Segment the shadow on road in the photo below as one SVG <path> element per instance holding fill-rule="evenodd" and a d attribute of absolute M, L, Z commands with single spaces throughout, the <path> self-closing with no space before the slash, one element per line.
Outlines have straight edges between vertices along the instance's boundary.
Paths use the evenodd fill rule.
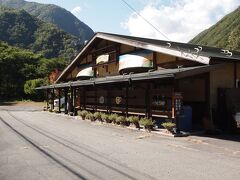
<path fill-rule="evenodd" d="M 29 143 L 34 147 L 40 151 L 41 153 L 50 158 L 58 164 L 60 165 L 67 170 L 76 176 L 80 179 L 87 180 L 87 178 L 86 178 L 77 172 L 73 170 L 73 169 L 66 165 L 62 162 L 54 157 L 42 148 L 35 143 L 30 139 L 18 131 L 5 121 L 0 117 L 0 120 L 7 126 L 22 138 Z"/>
<path fill-rule="evenodd" d="M 58 138 L 59 138 L 73 145 L 86 150 L 89 151 L 91 151 L 85 147 L 85 148 L 68 141 L 68 140 L 65 139 L 57 136 L 40 128 L 35 128 L 27 124 L 15 116 L 10 112 L 7 113 L 14 118 L 16 120 L 29 128 L 42 135 L 54 141 L 71 150 L 74 152 L 79 154 L 94 162 L 103 166 L 123 176 L 127 179 L 137 179 L 123 170 L 118 169 L 111 165 L 107 164 L 101 160 L 100 159 L 96 159 L 89 154 L 82 152 L 72 147 L 57 139 L 55 139 Z M 128 169 L 148 179 L 154 179 L 154 178 L 146 174 L 141 172 L 137 172 L 129 167 L 124 166 L 118 162 L 112 161 L 109 159 L 104 159 L 110 162 L 114 165 L 114 164 L 123 168 L 124 169 Z M 50 151 L 54 154 L 66 160 L 71 163 L 73 162 L 71 162 L 59 154 L 49 149 L 47 150 Z M 107 157 L 103 157 L 103 155 L 96 152 L 90 152 L 102 158 L 106 158 Z M 97 175 L 91 172 L 90 175 L 91 174 L 95 176 Z M 90 171 L 84 168 L 84 170 L 87 170 L 87 172 L 90 172 Z M 56 138 L 49 136 L 51 135 L 56 137 Z M 72 173 L 76 175 L 76 174 L 72 172 Z M 37 149 L 41 150 L 38 148 L 37 148 Z M 54 160 L 55 161 L 58 159 Z"/>
<path fill-rule="evenodd" d="M 16 102 L 4 102 L 6 101 L 2 102 L 0 100 L 0 106 L 13 106 L 17 104 Z"/>
<path fill-rule="evenodd" d="M 206 137 L 210 138 L 223 140 L 230 141 L 240 142 L 240 135 L 238 134 L 221 134 L 217 135 L 207 134 L 204 134 L 200 135 L 195 135 L 201 137 Z"/>

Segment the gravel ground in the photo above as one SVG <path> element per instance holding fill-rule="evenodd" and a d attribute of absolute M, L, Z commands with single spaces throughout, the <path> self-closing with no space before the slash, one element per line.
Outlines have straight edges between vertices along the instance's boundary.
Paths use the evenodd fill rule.
<path fill-rule="evenodd" d="M 116 126 L 97 123 L 93 123 L 75 118 L 53 113 L 41 112 L 41 108 L 37 106 L 0 106 L 0 179 L 65 179 L 169 179 L 239 179 L 240 175 L 240 144 L 237 137 L 234 141 L 204 137 L 190 136 L 192 137 L 177 138 L 167 137 L 128 129 Z"/>

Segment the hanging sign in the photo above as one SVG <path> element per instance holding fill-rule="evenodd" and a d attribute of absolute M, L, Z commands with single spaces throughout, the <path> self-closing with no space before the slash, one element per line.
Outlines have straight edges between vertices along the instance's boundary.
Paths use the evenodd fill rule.
<path fill-rule="evenodd" d="M 99 98 L 99 102 L 100 104 L 104 104 L 104 96 L 100 96 Z"/>
<path fill-rule="evenodd" d="M 119 71 L 123 69 L 132 68 L 152 68 L 153 66 L 153 52 L 148 50 L 143 50 L 141 51 L 129 54 L 127 54 L 119 56 Z"/>
<path fill-rule="evenodd" d="M 116 105 L 117 104 L 121 104 L 122 102 L 122 97 L 118 96 L 115 98 Z"/>
<path fill-rule="evenodd" d="M 86 68 L 85 68 L 79 71 L 79 72 L 76 77 L 78 78 L 81 77 L 93 77 L 94 73 L 93 68 L 92 67 L 88 67 Z"/>
<path fill-rule="evenodd" d="M 109 61 L 109 54 L 106 54 L 98 56 L 96 60 L 96 64 L 100 64 L 105 63 Z"/>

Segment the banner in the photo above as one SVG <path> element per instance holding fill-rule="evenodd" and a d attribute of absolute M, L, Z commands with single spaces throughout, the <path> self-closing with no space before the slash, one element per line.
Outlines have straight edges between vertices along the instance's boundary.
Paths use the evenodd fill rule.
<path fill-rule="evenodd" d="M 153 52 L 148 50 L 141 50 L 143 51 L 134 52 L 136 53 L 127 54 L 119 56 L 119 71 L 124 69 L 131 68 L 137 68 L 141 67 L 148 68 L 152 68 L 153 66 Z"/>
<path fill-rule="evenodd" d="M 109 61 L 109 54 L 106 54 L 98 56 L 96 60 L 96 64 L 100 64 L 105 63 Z"/>
<path fill-rule="evenodd" d="M 85 77 L 93 77 L 94 73 L 93 69 L 91 68 L 93 67 L 89 67 L 85 68 L 79 71 L 79 72 L 76 77 L 78 78 Z"/>

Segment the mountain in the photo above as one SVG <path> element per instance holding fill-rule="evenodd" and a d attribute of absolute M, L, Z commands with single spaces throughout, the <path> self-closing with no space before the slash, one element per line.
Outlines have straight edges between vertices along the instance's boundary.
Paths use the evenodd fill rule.
<path fill-rule="evenodd" d="M 92 37 L 94 33 L 92 29 L 73 15 L 73 14 L 65 9 L 55 5 L 49 4 L 42 4 L 33 2 L 29 2 L 22 0 L 0 0 L 0 4 L 7 7 L 18 9 L 23 9 L 32 15 L 35 16 L 41 20 L 47 22 L 55 24 L 56 26 L 73 35 L 78 37 L 83 44 L 85 40 L 89 40 Z"/>
<path fill-rule="evenodd" d="M 222 18 L 221 20 L 214 25 L 208 29 L 205 30 L 192 39 L 189 43 L 195 44 L 204 45 L 222 48 L 228 48 L 232 50 L 240 51 L 240 8 L 239 6 L 236 10 Z"/>
<path fill-rule="evenodd" d="M 81 47 L 81 45 L 77 37 L 73 36 L 58 28 L 54 25 L 49 23 L 44 22 L 32 16 L 24 10 L 19 10 L 6 8 L 0 6 L 0 40 L 6 42 L 10 45 L 16 46 L 22 48 L 28 49 L 35 53 L 39 53 L 43 54 L 46 58 L 61 57 L 66 59 L 70 59 L 75 56 Z"/>

